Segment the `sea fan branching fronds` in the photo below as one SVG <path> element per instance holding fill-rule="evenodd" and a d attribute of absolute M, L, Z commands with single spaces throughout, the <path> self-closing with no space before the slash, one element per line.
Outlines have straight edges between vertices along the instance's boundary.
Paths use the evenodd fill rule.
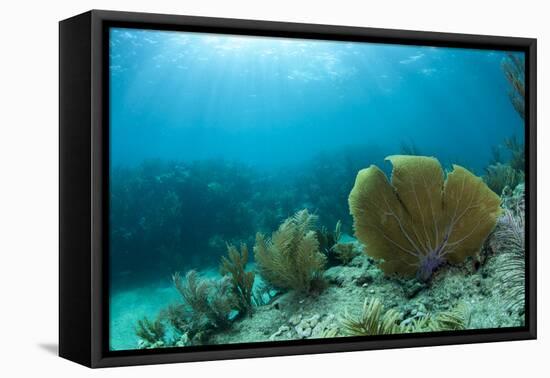
<path fill-rule="evenodd" d="M 230 278 L 233 292 L 238 301 L 240 311 L 243 313 L 249 313 L 252 307 L 252 289 L 255 276 L 254 272 L 246 272 L 245 269 L 248 259 L 248 249 L 245 243 L 240 245 L 240 253 L 234 245 L 229 244 L 227 245 L 228 253 L 228 257 L 223 256 L 221 260 L 220 269 L 220 273 L 223 275 L 228 275 Z"/>
<path fill-rule="evenodd" d="M 385 312 L 381 301 L 377 298 L 370 300 L 365 300 L 361 314 L 358 316 L 353 316 L 346 312 L 340 320 L 346 334 L 352 336 L 386 335 L 389 334 L 401 333 L 403 331 L 399 325 L 402 316 L 398 311 L 391 309 Z"/>
<path fill-rule="evenodd" d="M 161 317 L 157 317 L 153 322 L 146 317 L 141 318 L 143 319 L 138 320 L 135 330 L 136 335 L 141 339 L 145 341 L 151 345 L 157 345 L 163 342 L 165 337 L 166 329 Z"/>
<path fill-rule="evenodd" d="M 267 238 L 261 233 L 257 234 L 254 249 L 255 259 L 260 273 L 265 280 L 277 288 L 294 290 L 304 293 L 309 292 L 322 286 L 322 273 L 327 258 L 319 251 L 319 244 L 316 234 L 313 230 L 317 217 L 309 214 L 307 210 L 302 210 L 284 221 L 278 229 L 273 233 L 271 238 Z"/>
<path fill-rule="evenodd" d="M 525 119 L 525 61 L 517 54 L 509 53 L 502 63 L 502 68 L 504 72 L 505 76 L 511 87 L 509 94 L 510 100 L 515 109 L 522 119 Z"/>

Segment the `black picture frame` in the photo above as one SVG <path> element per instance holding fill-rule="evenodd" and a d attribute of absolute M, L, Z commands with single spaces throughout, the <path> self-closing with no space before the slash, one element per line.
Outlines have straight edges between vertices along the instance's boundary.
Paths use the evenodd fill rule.
<path fill-rule="evenodd" d="M 59 70 L 60 184 L 59 266 L 59 356 L 90 367 L 100 367 L 287 355 L 488 342 L 532 339 L 536 338 L 536 46 L 536 39 L 396 30 L 215 18 L 93 10 L 59 22 Z M 526 114 L 525 118 L 526 164 L 526 327 L 418 334 L 291 341 L 127 351 L 109 351 L 108 344 L 108 245 L 109 121 L 108 28 L 113 26 L 136 27 L 150 29 L 331 40 L 358 41 L 396 44 L 522 51 L 526 58 Z"/>

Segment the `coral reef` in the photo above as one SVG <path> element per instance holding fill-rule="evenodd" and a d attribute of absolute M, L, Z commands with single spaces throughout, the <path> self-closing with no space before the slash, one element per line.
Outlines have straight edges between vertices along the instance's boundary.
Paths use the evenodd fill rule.
<path fill-rule="evenodd" d="M 363 318 L 363 303 L 356 298 L 378 299 L 385 310 L 381 310 L 381 317 L 390 310 L 399 314 L 399 319 L 395 321 L 402 333 L 509 327 L 516 327 L 524 324 L 524 317 L 521 313 L 505 311 L 507 288 L 503 286 L 501 279 L 501 268 L 505 260 L 502 255 L 493 255 L 479 270 L 474 270 L 469 261 L 440 270 L 433 278 L 430 285 L 422 284 L 417 280 L 385 276 L 374 261 L 364 254 L 359 254 L 346 266 L 334 266 L 324 272 L 329 287 L 317 296 L 304 296 L 294 291 L 283 292 L 273 298 L 271 302 L 255 309 L 252 316 L 236 319 L 227 331 L 212 333 L 209 343 L 224 344 L 272 340 L 273 341 L 347 336 L 348 332 L 341 322 L 341 310 L 345 309 L 350 318 L 355 320 Z"/>
<path fill-rule="evenodd" d="M 220 265 L 220 273 L 223 275 L 230 275 L 234 296 L 235 295 L 238 301 L 238 307 L 241 312 L 246 314 L 250 312 L 252 307 L 252 291 L 255 275 L 253 271 L 246 272 L 245 269 L 248 259 L 248 247 L 243 243 L 240 247 L 240 253 L 234 245 L 229 244 L 227 245 L 228 253 L 228 257 L 223 256 Z"/>
<path fill-rule="evenodd" d="M 221 161 L 177 162 L 147 161 L 134 168 L 113 168 L 110 191 L 111 220 L 112 266 L 114 272 L 133 272 L 129 276 L 138 281 L 145 280 L 152 271 L 163 272 L 167 275 L 171 274 L 175 266 L 191 265 L 196 267 L 216 264 L 220 253 L 226 241 L 244 240 L 243 234 L 253 235 L 255 231 L 254 220 L 249 211 L 248 203 L 240 199 L 252 197 L 255 172 L 248 166 Z M 142 262 L 155 260 L 155 269 Z M 118 282 L 122 278 L 116 275 L 112 278 Z M 188 227 L 193 227 L 193 232 L 189 232 Z"/>
<path fill-rule="evenodd" d="M 364 245 L 367 254 L 376 259 L 383 260 L 380 266 L 386 274 L 397 274 L 407 276 L 415 275 L 422 280 L 428 280 L 437 269 L 445 263 L 460 263 L 467 257 L 478 253 L 485 239 L 493 229 L 500 214 L 500 198 L 479 178 L 460 166 L 454 165 L 452 170 L 445 179 L 443 171 L 437 159 L 428 157 L 396 155 L 387 158 L 393 165 L 391 184 L 387 179 L 385 174 L 376 166 L 372 166 L 359 172 L 354 186 L 349 196 L 350 211 L 353 217 L 355 234 Z"/>
<path fill-rule="evenodd" d="M 436 159 L 416 156 L 389 156 L 393 166 L 391 181 L 375 166 L 360 171 L 349 195 L 349 218 L 343 217 L 333 195 L 311 185 L 315 177 L 302 180 L 307 193 L 291 188 L 273 190 L 273 182 L 245 170 L 238 172 L 229 165 L 210 163 L 217 179 L 206 181 L 208 165 L 159 167 L 142 167 L 143 172 L 130 178 L 141 183 L 138 191 L 125 194 L 125 184 L 114 191 L 125 200 L 116 204 L 116 217 L 136 214 L 140 196 L 147 202 L 159 201 L 158 212 L 144 214 L 139 224 L 115 229 L 114 242 L 139 248 L 158 243 L 152 235 L 167 234 L 158 253 L 160 263 L 165 263 L 163 252 L 183 250 L 187 259 L 192 251 L 206 248 L 210 267 L 219 258 L 220 279 L 205 279 L 192 269 L 184 277 L 174 273 L 173 282 L 182 300 L 175 298 L 156 315 L 132 320 L 130 330 L 137 336 L 138 348 L 152 348 L 275 340 L 306 339 L 352 335 L 375 335 L 518 326 L 524 324 L 525 282 L 525 213 L 523 144 L 515 138 L 508 138 L 502 153 L 495 151 L 495 160 L 482 181 L 464 168 L 455 165 L 446 175 Z M 207 223 L 210 216 L 219 232 L 197 241 L 181 235 L 181 225 L 195 221 L 181 216 L 192 211 L 181 199 L 201 192 L 207 191 L 201 201 L 210 215 L 201 214 L 198 225 Z M 257 230 L 254 254 L 257 272 L 245 270 L 250 256 L 247 245 Z M 315 168 L 323 172 L 336 169 L 336 177 L 345 173 L 327 160 Z M 320 218 L 316 207 L 307 201 L 319 189 L 319 196 L 314 201 L 324 201 Z M 242 184 L 254 187 L 259 193 L 243 192 L 246 198 L 236 198 Z M 464 259 L 476 255 L 485 240 L 484 259 Z M 354 223 L 356 240 L 341 230 L 351 227 L 350 218 Z M 318 223 L 325 215 L 334 228 Z M 234 219 L 220 219 L 224 212 Z M 190 260 L 200 267 L 204 260 Z M 342 307 L 350 310 L 338 317 Z M 160 183 L 163 190 L 159 192 L 154 186 Z M 327 181 L 326 185 L 346 186 Z M 488 188 L 503 195 L 501 199 Z M 364 304 L 356 300 L 368 297 Z M 269 211 L 252 210 L 269 207 Z M 275 228 L 270 237 L 264 235 Z M 178 264 L 190 264 L 183 259 Z"/>
<path fill-rule="evenodd" d="M 289 215 L 305 208 L 319 216 L 328 230 L 340 219 L 342 230 L 351 230 L 352 221 L 347 206 L 347 197 L 357 171 L 367 162 L 378 162 L 381 153 L 375 145 L 358 145 L 322 153 L 283 171 L 267 172 L 242 163 L 223 160 L 174 161 L 148 160 L 135 167 L 121 166 L 113 167 L 110 186 L 111 241 L 112 245 L 111 263 L 114 284 L 126 287 L 133 281 L 138 282 L 151 279 L 152 272 L 170 275 L 176 266 L 192 266 L 197 269 L 217 265 L 227 242 L 238 245 L 242 242 L 252 245 L 256 232 L 268 233 L 277 228 Z M 153 260 L 156 268 L 150 268 Z"/>
<path fill-rule="evenodd" d="M 305 210 L 301 210 L 281 224 L 277 231 L 273 232 L 271 238 L 267 238 L 261 233 L 257 234 L 254 249 L 254 255 L 260 274 L 264 279 L 277 288 L 294 290 L 305 293 L 319 288 L 322 281 L 322 274 L 325 264 L 326 258 L 319 250 L 319 243 L 313 228 L 318 218 Z"/>
<path fill-rule="evenodd" d="M 317 226 L 318 217 L 304 209 L 283 221 L 270 238 L 259 232 L 253 249 L 258 275 L 246 270 L 249 254 L 246 244 L 224 244 L 223 238 L 216 242 L 216 248 L 225 248 L 227 255 L 221 256 L 219 272 L 224 276 L 220 279 L 204 279 L 193 269 L 184 276 L 174 273 L 173 282 L 181 299 L 162 309 L 156 318 L 141 318 L 134 327 L 139 348 L 150 348 L 335 337 L 445 331 L 516 326 L 524 324 L 525 280 L 524 216 L 525 210 L 524 185 L 504 186 L 500 199 L 477 177 L 457 165 L 446 177 L 436 159 L 413 156 L 390 156 L 394 167 L 391 183 L 378 168 L 372 166 L 359 173 L 350 197 L 350 210 L 355 222 L 357 240 L 342 233 L 342 223 L 338 221 L 332 231 Z M 487 232 L 486 249 L 493 251 L 480 263 L 463 259 L 478 252 Z M 452 263 L 444 269 L 437 269 L 445 263 Z M 356 300 L 367 297 L 364 304 Z M 334 264 L 326 264 L 332 258 Z"/>

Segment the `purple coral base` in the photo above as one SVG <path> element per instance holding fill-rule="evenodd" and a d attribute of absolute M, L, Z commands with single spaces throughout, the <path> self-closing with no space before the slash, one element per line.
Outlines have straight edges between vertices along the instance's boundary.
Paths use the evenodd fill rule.
<path fill-rule="evenodd" d="M 417 272 L 417 278 L 423 281 L 428 281 L 432 275 L 446 260 L 436 251 L 432 251 L 426 255 L 423 255 L 420 259 L 420 263 Z"/>

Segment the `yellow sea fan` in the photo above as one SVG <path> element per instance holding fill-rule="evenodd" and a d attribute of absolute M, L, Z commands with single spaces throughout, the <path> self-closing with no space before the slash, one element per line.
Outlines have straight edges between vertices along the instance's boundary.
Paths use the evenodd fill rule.
<path fill-rule="evenodd" d="M 446 178 L 438 160 L 431 157 L 395 155 L 385 158 L 393 164 L 391 183 L 380 169 L 373 165 L 359 172 L 349 198 L 350 213 L 353 216 L 355 235 L 366 247 L 367 254 L 376 259 L 383 260 L 380 267 L 388 274 L 395 273 L 407 276 L 416 275 L 425 281 L 444 262 L 461 263 L 466 257 L 475 255 L 495 225 L 500 213 L 500 197 L 490 190 L 482 179 L 456 164 Z"/>

